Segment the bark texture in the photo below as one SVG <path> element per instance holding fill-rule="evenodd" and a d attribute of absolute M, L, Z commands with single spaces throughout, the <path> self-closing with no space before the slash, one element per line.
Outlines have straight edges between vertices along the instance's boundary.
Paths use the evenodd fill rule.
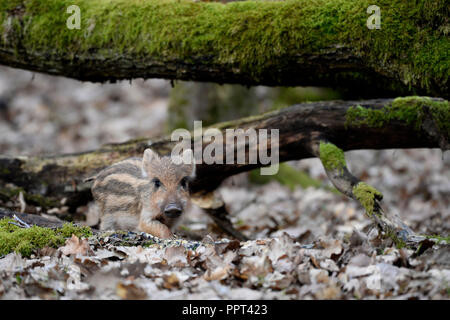
<path fill-rule="evenodd" d="M 421 0 L 413 4 L 400 0 L 376 2 L 381 15 L 381 29 L 368 29 L 367 22 L 372 15 L 366 11 L 374 2 L 370 0 L 356 1 L 348 0 L 250 1 L 226 3 L 195 2 L 190 0 L 170 1 L 151 0 L 143 2 L 123 0 L 94 2 L 87 0 L 76 1 L 80 15 L 80 28 L 70 29 L 67 24 L 74 24 L 76 12 L 66 13 L 74 1 L 60 0 L 45 2 L 38 0 L 0 0 L 0 64 L 88 81 L 111 81 L 136 78 L 158 78 L 273 86 L 328 86 L 347 89 L 347 96 L 372 98 L 391 97 L 410 94 L 449 97 L 448 76 L 450 69 L 448 27 L 448 3 L 444 0 Z"/>
<path fill-rule="evenodd" d="M 437 148 L 448 149 L 450 133 L 449 125 L 450 111 L 448 100 L 411 97 L 407 98 L 355 101 L 334 101 L 307 103 L 296 105 L 280 110 L 260 115 L 222 123 L 213 126 L 225 134 L 226 129 L 240 128 L 244 130 L 251 129 L 279 129 L 279 162 L 313 157 L 317 157 L 317 141 L 323 140 L 332 142 L 344 151 L 359 149 L 419 148 Z M 73 154 L 39 157 L 20 157 L 12 158 L 0 157 L 0 197 L 7 198 L 17 194 L 22 191 L 27 202 L 36 204 L 46 208 L 59 205 L 62 200 L 72 209 L 91 200 L 90 187 L 92 182 L 84 182 L 85 179 L 95 174 L 103 168 L 128 157 L 141 156 L 146 148 L 151 148 L 162 155 L 170 155 L 172 148 L 180 141 L 172 141 L 170 136 L 154 139 L 143 138 L 120 144 L 108 144 L 96 150 Z M 198 197 L 209 194 L 217 188 L 226 177 L 264 166 L 259 162 L 250 165 L 248 155 L 250 148 L 254 151 L 262 146 L 260 142 L 269 144 L 269 148 L 276 145 L 269 141 L 259 140 L 257 144 L 250 144 L 247 139 L 240 144 L 236 142 L 234 151 L 242 149 L 247 153 L 244 164 L 206 164 L 197 162 L 197 178 L 192 184 L 192 192 Z M 210 142 L 203 140 L 203 135 L 196 138 L 192 133 L 191 146 L 201 146 L 203 152 Z M 224 141 L 223 163 L 225 163 L 227 148 Z M 205 205 L 215 209 L 219 207 Z"/>

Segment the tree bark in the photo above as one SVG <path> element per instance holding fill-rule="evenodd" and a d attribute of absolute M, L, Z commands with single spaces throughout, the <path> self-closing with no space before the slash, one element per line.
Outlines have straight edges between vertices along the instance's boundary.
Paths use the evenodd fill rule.
<path fill-rule="evenodd" d="M 151 0 L 143 2 L 120 1 L 96 3 L 86 0 L 76 1 L 80 14 L 80 27 L 72 30 L 68 27 L 75 17 L 65 10 L 74 3 L 66 0 L 43 2 L 39 0 L 21 1 L 0 0 L 0 64 L 88 81 L 112 81 L 142 77 L 243 84 L 248 86 L 257 85 L 280 86 L 330 86 L 336 88 L 346 88 L 347 97 L 381 98 L 412 94 L 449 98 L 448 76 L 450 69 L 448 58 L 450 41 L 446 33 L 447 28 L 448 6 L 445 0 L 424 0 L 412 5 L 402 0 L 377 1 L 381 14 L 381 29 L 369 29 L 366 24 L 371 15 L 366 12 L 372 1 L 339 0 L 335 1 L 290 1 L 214 3 L 195 2 L 190 0 L 174 1 Z"/>
<path fill-rule="evenodd" d="M 447 100 L 412 97 L 410 98 L 369 100 L 363 101 L 330 101 L 299 104 L 280 110 L 260 115 L 222 123 L 212 126 L 225 134 L 226 129 L 279 129 L 279 162 L 308 158 L 317 156 L 316 145 L 319 140 L 330 141 L 343 150 L 405 148 L 437 148 L 448 149 L 450 133 L 448 123 L 442 121 L 450 118 L 450 108 Z M 20 157 L 12 158 L 0 157 L 0 197 L 8 198 L 22 191 L 27 202 L 47 208 L 61 205 L 61 201 L 73 209 L 91 200 L 90 187 L 92 182 L 83 182 L 87 178 L 94 175 L 103 168 L 126 158 L 134 156 L 141 157 L 146 148 L 151 148 L 162 155 L 169 155 L 178 141 L 172 141 L 170 136 L 154 139 L 143 138 L 119 144 L 108 144 L 96 150 L 81 153 L 36 157 Z M 253 147 L 246 139 L 244 144 L 235 144 L 235 150 L 244 149 L 246 153 L 245 164 L 207 164 L 197 162 L 197 176 L 191 187 L 193 194 L 198 196 L 210 194 L 228 177 L 263 166 L 259 161 L 255 164 L 250 164 L 248 156 L 250 147 L 258 149 L 262 147 L 261 140 Z M 402 114 L 396 114 L 400 102 L 403 108 L 414 108 L 413 118 L 402 118 Z M 385 115 L 386 119 L 376 124 L 367 112 Z M 225 163 L 226 153 L 229 149 L 224 149 L 222 161 Z M 203 140 L 202 151 L 210 143 Z M 191 141 L 195 149 L 194 139 L 193 135 Z M 355 110 L 362 115 L 355 116 Z M 270 147 L 275 147 L 275 139 Z"/>

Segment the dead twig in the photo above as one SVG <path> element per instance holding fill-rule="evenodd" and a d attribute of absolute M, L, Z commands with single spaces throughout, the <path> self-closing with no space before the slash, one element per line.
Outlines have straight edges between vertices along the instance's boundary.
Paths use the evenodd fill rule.
<path fill-rule="evenodd" d="M 27 223 L 22 220 L 16 215 L 14 213 L 13 218 L 13 219 L 17 221 L 19 223 L 9 222 L 9 223 L 17 226 L 21 228 L 31 228 L 31 226 Z"/>

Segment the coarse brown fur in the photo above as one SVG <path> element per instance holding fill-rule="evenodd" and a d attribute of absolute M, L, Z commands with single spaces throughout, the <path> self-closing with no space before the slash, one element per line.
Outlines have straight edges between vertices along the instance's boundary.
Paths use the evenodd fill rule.
<path fill-rule="evenodd" d="M 100 230 L 119 230 L 142 231 L 161 238 L 172 238 L 173 234 L 170 229 L 189 204 L 189 182 L 195 175 L 195 165 L 192 150 L 185 150 L 182 157 L 188 162 L 178 164 L 170 156 L 160 157 L 150 149 L 145 149 L 143 158 L 130 158 L 117 163 L 99 172 L 93 179 L 92 194 L 99 207 L 101 215 Z"/>

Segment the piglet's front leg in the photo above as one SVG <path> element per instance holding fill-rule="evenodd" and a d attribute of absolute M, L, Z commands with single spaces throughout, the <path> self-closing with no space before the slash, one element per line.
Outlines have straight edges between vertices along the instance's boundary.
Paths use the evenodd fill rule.
<path fill-rule="evenodd" d="M 172 239 L 173 235 L 169 228 L 167 226 L 156 220 L 141 220 L 139 223 L 138 228 L 139 230 L 150 234 L 159 238 L 166 239 Z"/>

